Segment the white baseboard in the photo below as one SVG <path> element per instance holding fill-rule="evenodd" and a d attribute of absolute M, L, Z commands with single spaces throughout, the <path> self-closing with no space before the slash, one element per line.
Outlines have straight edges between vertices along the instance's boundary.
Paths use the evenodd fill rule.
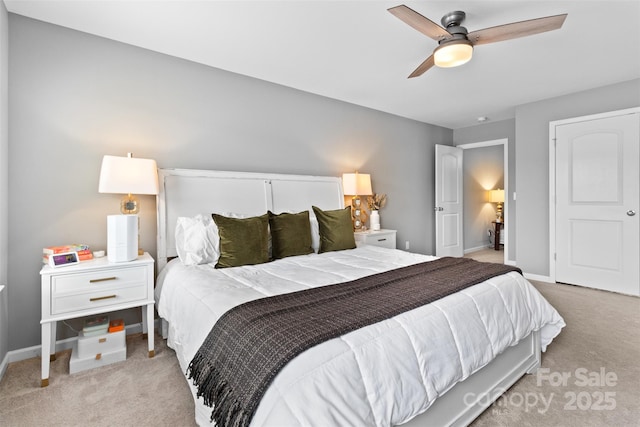
<path fill-rule="evenodd" d="M 523 275 L 525 278 L 537 281 L 548 283 L 556 283 L 550 276 L 546 276 L 528 273 L 527 273 L 523 271 Z M 507 260 L 507 258 L 504 262 L 505 266 L 506 265 L 516 266 L 517 265 L 515 260 Z"/>
<path fill-rule="evenodd" d="M 3 378 L 8 366 L 8 354 L 6 354 L 2 361 L 0 363 L 0 382 L 2 379 Z"/>
<path fill-rule="evenodd" d="M 41 356 L 41 345 L 10 351 L 5 356 L 0 365 L 0 381 L 1 381 L 5 373 L 9 363 L 16 362 L 32 358 Z M 58 352 L 73 348 L 73 346 L 77 340 L 77 337 L 72 337 L 57 341 L 55 351 Z M 127 335 L 142 333 L 142 323 L 138 323 L 134 324 L 128 325 L 125 328 Z M 160 328 L 161 326 L 161 319 L 155 319 L 154 325 L 155 330 L 161 332 Z"/>
<path fill-rule="evenodd" d="M 465 249 L 463 253 L 466 254 L 467 254 L 483 250 L 494 247 L 491 245 L 485 245 L 476 247 L 473 248 Z"/>
<path fill-rule="evenodd" d="M 525 278 L 542 282 L 549 283 L 556 283 L 548 276 L 544 276 L 535 274 L 525 273 L 527 272 L 523 273 L 523 274 Z"/>

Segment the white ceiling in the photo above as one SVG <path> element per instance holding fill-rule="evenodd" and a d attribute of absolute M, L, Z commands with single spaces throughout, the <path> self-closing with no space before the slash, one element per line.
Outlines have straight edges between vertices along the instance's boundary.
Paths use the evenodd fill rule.
<path fill-rule="evenodd" d="M 149 49 L 226 70 L 413 119 L 454 129 L 474 125 L 479 116 L 487 116 L 491 122 L 514 117 L 514 106 L 640 77 L 640 0 L 508 1 L 461 0 L 457 1 L 345 1 L 294 1 L 138 0 L 3 0 L 10 12 Z M 472 61 L 461 67 L 450 69 L 433 68 L 419 78 L 406 78 L 435 49 L 436 43 L 390 14 L 386 9 L 403 3 L 439 24 L 444 13 L 460 9 L 468 13 L 464 26 L 470 31 L 512 22 L 565 13 L 569 15 L 560 30 L 494 44 L 477 46 Z"/>

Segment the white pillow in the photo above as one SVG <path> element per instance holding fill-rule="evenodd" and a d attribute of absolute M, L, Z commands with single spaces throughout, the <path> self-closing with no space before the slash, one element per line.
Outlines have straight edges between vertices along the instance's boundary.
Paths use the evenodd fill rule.
<path fill-rule="evenodd" d="M 320 245 L 319 224 L 317 219 L 314 214 L 313 217 L 310 210 L 310 215 L 311 240 L 312 249 L 317 253 L 318 253 Z"/>
<path fill-rule="evenodd" d="M 197 215 L 194 217 L 179 217 L 177 221 L 175 234 L 176 248 L 179 257 L 184 265 L 194 265 L 212 263 L 216 263 L 220 255 L 219 246 L 219 238 L 217 226 L 210 215 Z"/>

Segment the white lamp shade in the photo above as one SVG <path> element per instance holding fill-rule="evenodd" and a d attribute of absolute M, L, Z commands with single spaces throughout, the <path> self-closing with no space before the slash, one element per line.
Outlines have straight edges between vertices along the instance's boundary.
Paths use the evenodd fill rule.
<path fill-rule="evenodd" d="M 473 47 L 469 41 L 465 40 L 460 40 L 444 43 L 435 49 L 434 54 L 434 62 L 436 66 L 446 68 L 456 67 L 464 64 L 472 58 L 473 51 Z"/>
<path fill-rule="evenodd" d="M 489 193 L 489 202 L 494 203 L 503 203 L 504 201 L 504 190 L 502 189 L 496 189 L 494 190 L 490 190 Z"/>
<path fill-rule="evenodd" d="M 372 189 L 370 176 L 369 174 L 353 173 L 345 173 L 342 180 L 343 184 L 343 190 L 345 195 L 357 196 L 364 195 L 372 195 Z"/>
<path fill-rule="evenodd" d="M 102 162 L 99 183 L 99 192 L 103 193 L 157 195 L 159 190 L 158 181 L 157 166 L 155 160 L 129 157 L 122 157 L 105 155 Z"/>

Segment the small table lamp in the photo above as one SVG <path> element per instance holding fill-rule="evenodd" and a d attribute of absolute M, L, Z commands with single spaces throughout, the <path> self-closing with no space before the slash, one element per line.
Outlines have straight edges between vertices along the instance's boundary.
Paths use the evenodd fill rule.
<path fill-rule="evenodd" d="M 343 174 L 343 185 L 344 195 L 353 196 L 352 201 L 352 214 L 354 229 L 355 231 L 362 230 L 364 223 L 366 220 L 366 214 L 359 196 L 364 196 L 373 195 L 370 176 L 369 174 L 361 174 L 356 172 L 354 173 L 347 173 Z"/>
<path fill-rule="evenodd" d="M 105 155 L 102 162 L 99 183 L 99 193 L 107 193 L 126 194 L 120 204 L 121 215 L 109 215 L 107 220 L 108 228 L 108 236 L 107 253 L 109 261 L 114 262 L 130 261 L 138 257 L 138 220 L 139 204 L 133 194 L 158 195 L 158 183 L 157 166 L 155 160 L 134 158 L 130 152 L 127 157 L 121 157 Z"/>
<path fill-rule="evenodd" d="M 504 189 L 495 189 L 489 191 L 489 202 L 497 204 L 496 215 L 496 222 L 502 222 L 502 213 L 503 209 L 502 205 L 504 202 Z"/>

